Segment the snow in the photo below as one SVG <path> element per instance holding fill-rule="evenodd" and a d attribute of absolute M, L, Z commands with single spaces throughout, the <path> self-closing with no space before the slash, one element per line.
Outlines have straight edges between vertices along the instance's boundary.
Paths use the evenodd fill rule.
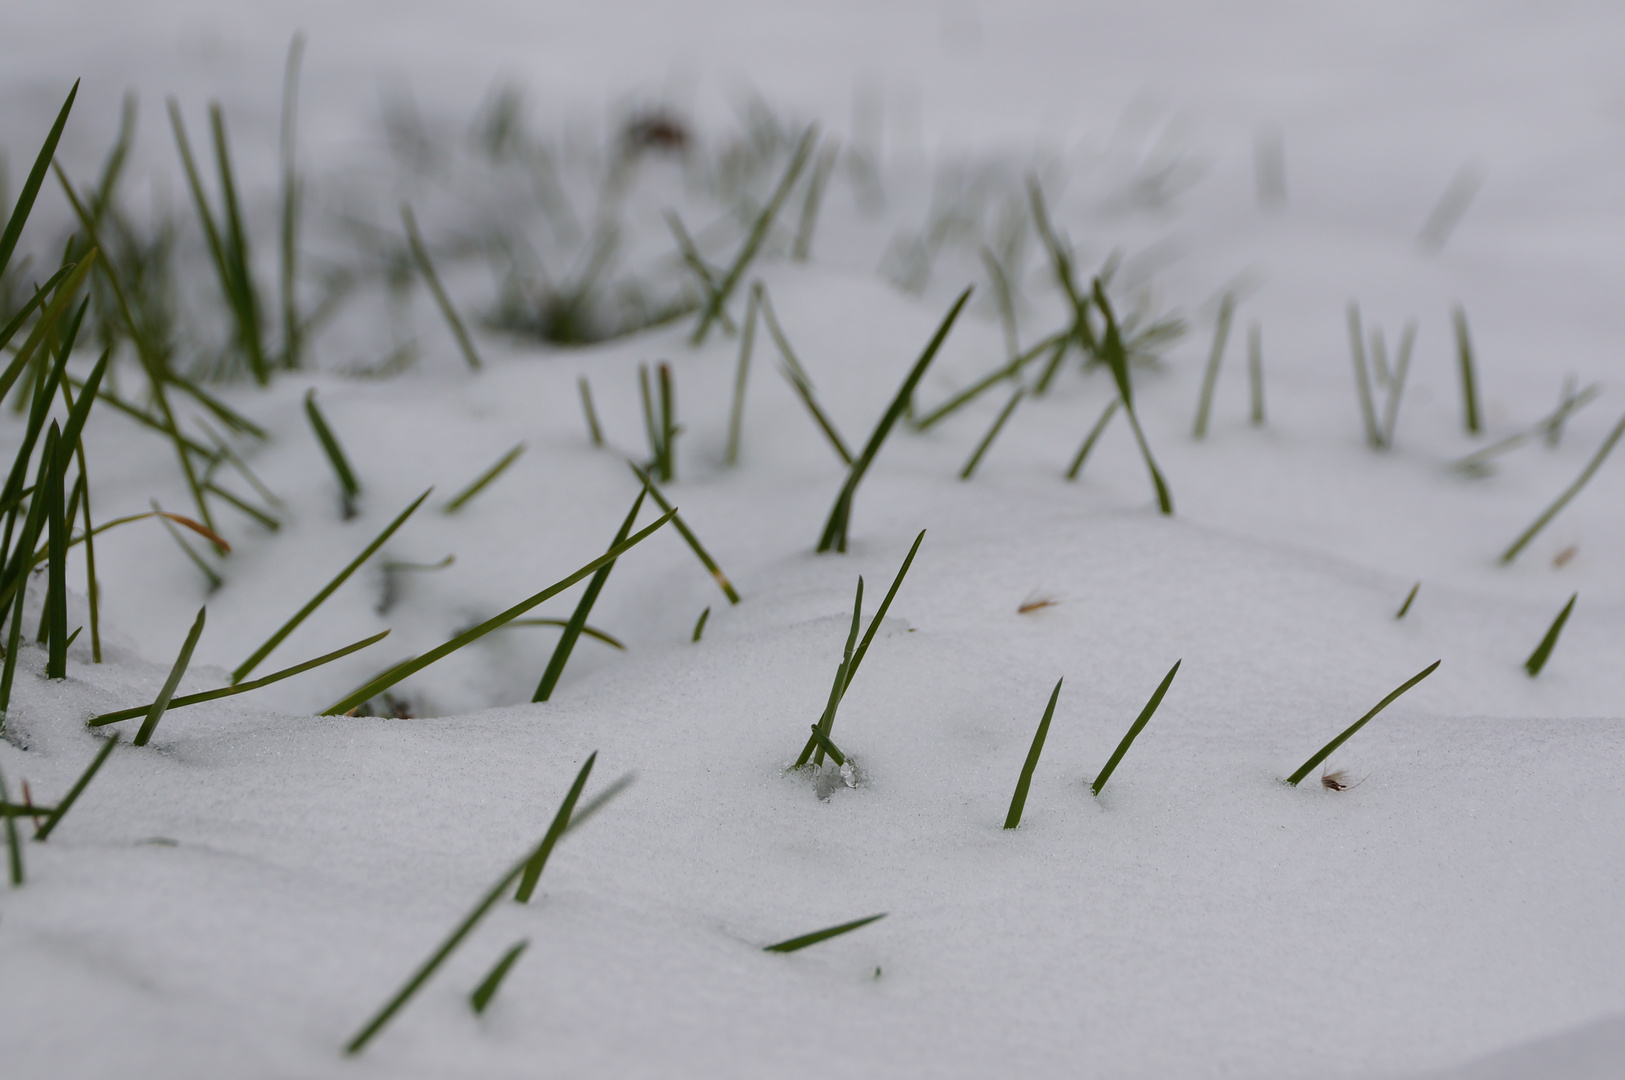
<path fill-rule="evenodd" d="M 315 346 L 321 369 L 219 391 L 271 435 L 235 444 L 285 503 L 276 535 L 220 510 L 233 550 L 215 594 L 154 522 L 127 526 L 97 543 L 108 662 L 95 666 L 81 634 L 64 683 L 45 681 L 41 652 L 23 652 L 0 767 L 45 802 L 67 789 L 100 746 L 85 718 L 152 700 L 200 604 L 210 617 L 181 693 L 213 687 L 427 485 L 437 492 L 391 542 L 259 668 L 261 674 L 389 628 L 372 649 L 261 692 L 169 712 L 149 748 L 120 747 L 48 844 L 26 844 L 27 885 L 0 892 L 0 1065 L 9 1076 L 594 1076 L 1605 1077 L 1625 1055 L 1625 943 L 1611 933 L 1625 870 L 1624 462 L 1614 458 L 1511 567 L 1496 557 L 1585 465 L 1619 417 L 1625 90 L 1616 66 L 1624 19 L 1615 6 L 1158 4 L 513 5 L 63 5 L 6 14 L 0 132 L 15 177 L 73 73 L 86 79 L 60 158 L 82 180 L 99 167 L 127 84 L 143 92 L 139 195 L 183 205 L 160 104 L 174 92 L 193 125 L 222 96 L 251 196 L 271 221 L 278 78 L 289 33 L 310 35 L 300 157 L 323 201 L 308 244 L 337 251 L 336 209 L 357 206 L 387 227 L 401 197 L 417 200 L 430 239 L 478 233 L 512 194 L 481 175 L 403 177 L 377 143 L 379 91 L 408 80 L 430 131 L 459 135 L 496 78 L 533 89 L 533 127 L 595 139 L 635 102 L 677 101 L 709 137 L 739 126 L 729 101 L 747 83 L 786 118 L 851 133 L 870 95 L 881 104 L 888 208 L 869 218 L 838 169 L 809 263 L 759 263 L 778 316 L 846 440 L 859 446 L 959 289 L 979 285 L 918 395 L 927 408 L 1002 362 L 1004 342 L 974 251 L 947 250 L 917 295 L 876 271 L 955 168 L 1015 193 L 1033 165 L 1089 272 L 1119 245 L 1159 306 L 1192 322 L 1161 368 L 1135 369 L 1136 402 L 1178 512 L 1159 516 L 1129 430 L 1118 417 L 1074 484 L 1060 474 L 1114 391 L 1107 373 L 1070 364 L 1048 397 L 1025 402 L 970 482 L 957 474 L 1005 399 L 1002 388 L 927 433 L 895 430 L 857 496 L 848 555 L 812 553 L 844 472 L 757 340 L 739 467 L 722 464 L 737 341 L 687 346 L 692 320 L 581 350 L 546 349 L 482 333 L 486 371 L 469 374 L 426 297 L 394 310 L 373 296 Z M 558 632 L 503 629 L 402 685 L 416 720 L 314 716 L 371 676 L 559 579 L 602 552 L 639 488 L 622 459 L 645 454 L 635 372 L 654 359 L 673 364 L 682 433 L 670 496 L 745 598 L 732 607 L 670 528 L 622 557 L 590 619 L 629 648 L 582 640 L 551 702 L 527 704 Z M 629 771 L 634 785 L 558 848 L 530 905 L 501 904 L 359 1059 L 340 1049 L 502 873 L 540 838 L 582 761 L 596 750 L 590 794 Z M 98 518 L 189 505 L 170 447 L 100 407 L 85 432 Z M 857 765 L 853 784 L 786 771 L 824 705 L 862 574 L 868 616 L 921 528 L 927 536 L 832 732 Z M 1394 449 L 1365 448 L 1349 368 L 1344 306 L 1353 298 L 1393 342 L 1408 317 L 1421 326 Z M 1566 374 L 1604 388 L 1552 448 L 1534 443 L 1470 480 L 1448 463 L 1551 412 Z M 1358 784 L 1340 792 L 1280 778 L 1433 659 L 1443 664 L 1329 759 Z M 346 522 L 302 407 L 312 386 L 364 482 L 360 515 Z M 1450 311 L 1470 315 L 1488 418 L 1483 439 L 1462 434 Z M 1208 439 L 1189 436 L 1219 295 L 1240 297 Z M 1464 164 L 1486 180 L 1441 252 L 1421 251 L 1416 232 Z M 639 195 L 637 257 L 668 252 L 662 201 L 697 199 L 657 166 Z M 1098 799 L 1087 786 L 1172 662 L 1183 662 L 1167 698 Z M 1019 830 L 999 826 L 1055 679 L 1066 679 Z M 1060 303 L 1030 242 L 1020 326 L 1025 345 L 1060 325 Z M 1124 201 L 1164 149 L 1205 168 L 1163 206 Z M 1282 132 L 1289 202 L 1269 213 L 1254 198 L 1254 140 Z M 382 380 L 339 373 L 411 336 L 424 345 L 419 370 Z M 1269 424 L 1247 424 L 1246 327 L 1262 325 Z M 481 1018 L 465 996 L 519 938 L 532 944 Z M 790 956 L 760 946 L 879 911 L 885 920 Z M 519 441 L 527 452 L 458 515 L 442 503 Z M 1574 592 L 1576 611 L 1538 679 L 1521 664 Z M 493 302 L 490 272 L 470 264 L 447 278 L 467 311 Z M 51 192 L 24 243 L 44 253 L 64 215 Z M 381 560 L 432 564 L 450 553 L 448 569 L 403 573 L 384 612 Z M 589 443 L 575 389 L 588 376 L 609 446 Z M 199 272 L 186 303 L 205 309 L 214 282 Z M 531 614 L 567 618 L 576 589 Z"/>

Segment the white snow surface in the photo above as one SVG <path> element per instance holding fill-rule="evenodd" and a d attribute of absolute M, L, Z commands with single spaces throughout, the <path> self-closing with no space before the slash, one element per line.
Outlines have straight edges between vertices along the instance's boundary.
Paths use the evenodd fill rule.
<path fill-rule="evenodd" d="M 1057 3 L 200 4 L 33 4 L 0 16 L 1 130 L 15 177 L 73 76 L 86 79 L 60 158 L 88 176 L 106 148 L 125 86 L 142 91 L 145 153 L 167 164 L 161 100 L 172 92 L 195 117 L 212 95 L 239 111 L 244 172 L 271 179 L 281 50 L 295 27 L 309 34 L 302 159 L 311 173 L 373 154 L 379 84 L 408 80 L 426 115 L 465 118 L 499 75 L 535 90 L 542 129 L 621 100 L 677 100 L 715 126 L 747 83 L 785 113 L 845 131 L 863 86 L 879 87 L 893 195 L 883 223 L 865 222 L 839 173 L 811 263 L 761 262 L 779 316 L 848 442 L 860 444 L 959 289 L 985 280 L 951 260 L 914 296 L 875 272 L 887 238 L 921 216 L 935 165 L 967 156 L 1051 169 L 1058 214 L 1091 269 L 1117 244 L 1165 255 L 1143 273 L 1193 331 L 1134 377 L 1138 410 L 1179 512 L 1159 515 L 1129 429 L 1116 419 L 1075 483 L 1060 474 L 1114 389 L 1107 373 L 1070 364 L 1048 396 L 1025 403 L 969 482 L 957 474 L 1005 400 L 1000 389 L 927 433 L 896 429 L 858 493 L 847 555 L 812 552 L 844 473 L 757 339 L 740 465 L 722 464 L 737 341 L 688 346 L 691 320 L 584 350 L 547 349 L 482 334 L 487 370 L 469 374 L 426 299 L 404 314 L 426 345 L 420 370 L 378 381 L 313 370 L 219 392 L 271 434 L 238 446 L 285 504 L 278 534 L 219 511 L 233 550 L 214 594 L 158 526 L 132 524 L 98 540 L 106 664 L 75 641 L 66 682 L 47 682 L 40 650 L 24 650 L 0 756 L 7 784 L 54 802 L 101 745 L 85 719 L 152 700 L 200 604 L 209 622 L 180 692 L 211 688 L 427 485 L 437 492 L 377 558 L 453 566 L 409 575 L 383 615 L 375 560 L 275 651 L 260 674 L 390 627 L 373 649 L 251 695 L 171 711 L 148 748 L 120 747 L 47 844 L 26 843 L 27 885 L 0 892 L 0 1072 L 9 1077 L 815 1077 L 1606 1077 L 1625 1061 L 1625 938 L 1615 931 L 1625 870 L 1625 458 L 1614 457 L 1511 567 L 1496 556 L 1584 467 L 1620 416 L 1625 274 L 1625 10 L 1616 5 Z M 622 459 L 644 454 L 637 365 L 672 363 L 683 430 L 670 495 L 744 597 L 732 607 L 669 527 L 623 557 L 590 618 L 629 649 L 582 640 L 551 702 L 527 703 L 558 632 L 501 630 L 403 684 L 415 720 L 314 716 L 365 679 L 554 582 L 601 552 L 639 489 Z M 589 795 L 627 771 L 636 783 L 558 847 L 529 906 L 503 902 L 358 1059 L 340 1049 L 502 873 L 540 838 L 583 759 L 597 751 Z M 98 520 L 188 501 L 168 443 L 100 407 L 85 432 Z M 1390 335 L 1413 315 L 1421 328 L 1394 449 L 1365 447 L 1350 376 L 1344 306 L 1352 298 Z M 834 726 L 855 781 L 786 771 L 824 705 L 862 574 L 867 619 L 920 529 L 925 540 Z M 949 337 L 918 394 L 927 408 L 1003 361 L 995 309 L 979 294 Z M 1534 443 L 1472 480 L 1447 464 L 1549 413 L 1566 373 L 1604 390 L 1551 449 Z M 1187 193 L 1138 217 L 1110 203 L 1160 134 L 1206 168 Z M 1340 792 L 1280 780 L 1399 683 L 1438 658 L 1443 664 L 1330 758 L 1358 784 Z M 301 402 L 313 386 L 365 484 L 359 516 L 345 522 Z M 1462 433 L 1450 309 L 1458 302 L 1471 317 L 1488 424 L 1479 440 Z M 1220 293 L 1242 294 L 1207 440 L 1189 434 Z M 1464 161 L 1486 181 L 1441 252 L 1421 251 L 1416 232 Z M 1289 202 L 1268 213 L 1254 199 L 1254 137 L 1282 132 Z M 1065 680 L 1019 830 L 1000 825 L 1055 679 Z M 1174 660 L 1173 688 L 1098 799 L 1087 786 Z M 1245 328 L 1262 325 L 1270 420 L 1248 425 Z M 1023 343 L 1053 330 L 1060 309 L 1033 251 Z M 443 501 L 519 441 L 527 453 L 457 516 Z M 885 920 L 789 956 L 762 945 L 879 911 Z M 531 943 L 483 1017 L 465 999 L 503 951 Z M 1572 593 L 1575 612 L 1538 679 L 1522 663 Z M 589 443 L 575 393 L 590 378 L 609 446 Z M 470 309 L 490 300 L 489 278 L 452 279 Z M 568 618 L 579 586 L 531 613 Z M 6 410 L 6 460 L 22 427 Z"/>

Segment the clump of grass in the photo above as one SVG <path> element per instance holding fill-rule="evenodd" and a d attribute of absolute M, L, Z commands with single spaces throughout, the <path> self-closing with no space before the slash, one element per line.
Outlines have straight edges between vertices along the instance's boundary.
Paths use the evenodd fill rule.
<path fill-rule="evenodd" d="M 615 564 L 612 560 L 597 570 L 588 584 L 561 636 L 532 698 L 532 702 L 543 702 L 549 699 L 585 626 L 591 611 Z M 629 513 L 618 530 L 610 546 L 611 550 L 624 542 L 631 531 L 648 489 L 640 490 Z"/>
<path fill-rule="evenodd" d="M 1091 785 L 1092 794 L 1098 796 L 1135 739 L 1160 705 L 1176 675 L 1182 661 L 1176 661 L 1121 741 L 1104 768 Z"/>
<path fill-rule="evenodd" d="M 1395 689 L 1368 712 L 1319 750 L 1288 778 L 1287 783 L 1295 787 L 1316 767 L 1320 764 L 1370 720 L 1402 695 L 1437 669 L 1441 661 L 1436 661 Z"/>
<path fill-rule="evenodd" d="M 401 215 L 411 254 L 418 271 L 432 294 L 470 370 L 479 371 L 483 365 L 464 323 L 443 286 L 419 231 L 415 217 L 409 205 L 402 204 Z"/>
<path fill-rule="evenodd" d="M 1034 737 L 1020 774 L 1003 828 L 1014 829 L 1019 826 L 1033 775 L 1039 760 L 1064 679 L 1057 681 Z"/>
<path fill-rule="evenodd" d="M 857 489 L 896 421 L 911 401 L 916 387 L 950 331 L 971 294 L 973 288 L 967 288 L 955 301 L 881 418 L 861 453 L 849 468 L 847 477 L 828 517 L 817 548 L 820 553 L 831 551 L 845 552 L 853 500 Z"/>
<path fill-rule="evenodd" d="M 101 749 L 86 770 L 77 780 L 49 814 L 45 821 L 37 826 L 34 839 L 39 842 L 45 842 L 61 820 L 71 808 L 108 758 L 120 740 L 120 735 L 116 731 L 111 738 L 105 740 Z"/>
<path fill-rule="evenodd" d="M 696 622 L 691 639 L 692 643 L 700 643 L 711 609 L 708 605 L 702 612 Z"/>
<path fill-rule="evenodd" d="M 347 520 L 356 516 L 355 501 L 360 494 L 361 487 L 345 454 L 316 402 L 316 391 L 311 387 L 305 397 L 305 410 L 308 421 L 329 462 L 340 487 L 343 517 Z"/>
<path fill-rule="evenodd" d="M 675 404 L 670 365 L 663 362 L 658 365 L 657 374 L 659 403 L 657 408 L 651 389 L 648 365 L 639 364 L 639 385 L 651 456 L 648 468 L 664 482 L 671 482 L 675 476 L 675 440 L 682 430 L 675 420 Z"/>
<path fill-rule="evenodd" d="M 455 513 L 459 510 L 504 472 L 526 449 L 526 444 L 520 443 L 508 451 L 496 462 L 481 474 L 467 487 L 445 505 L 442 512 L 448 515 Z"/>
<path fill-rule="evenodd" d="M 632 465 L 633 472 L 643 483 L 650 496 L 663 511 L 671 514 L 673 525 L 732 605 L 739 604 L 740 596 L 730 581 L 693 532 L 657 487 L 649 473 Z"/>
<path fill-rule="evenodd" d="M 1403 619 L 1410 609 L 1418 593 L 1420 586 L 1420 581 L 1417 581 L 1407 595 L 1394 617 L 1397 620 Z"/>
<path fill-rule="evenodd" d="M 1227 291 L 1221 301 L 1215 329 L 1213 343 L 1205 370 L 1192 433 L 1194 439 L 1199 440 L 1205 439 L 1218 375 L 1227 345 L 1235 306 L 1235 294 Z"/>
<path fill-rule="evenodd" d="M 1555 619 L 1539 644 L 1526 661 L 1524 667 L 1531 678 L 1537 676 L 1546 664 L 1562 630 L 1572 611 L 1578 594 L 1574 593 Z"/>
<path fill-rule="evenodd" d="M 887 913 L 880 913 L 789 939 L 764 947 L 763 952 L 790 953 L 855 930 L 885 917 Z"/>
<path fill-rule="evenodd" d="M 1575 481 L 1559 495 L 1557 499 L 1499 556 L 1501 564 L 1509 564 L 1581 490 L 1601 465 L 1625 431 L 1625 417 L 1622 417 Z"/>
<path fill-rule="evenodd" d="M 469 998 L 471 1007 L 476 1015 L 482 1015 L 498 991 L 507 974 L 530 944 L 528 938 L 520 941 L 506 951 L 472 993 Z"/>
<path fill-rule="evenodd" d="M 136 747 L 146 746 L 168 706 L 174 692 L 189 665 L 192 654 L 204 628 L 206 609 L 201 607 L 195 621 L 159 694 L 147 711 L 146 716 L 132 743 Z"/>

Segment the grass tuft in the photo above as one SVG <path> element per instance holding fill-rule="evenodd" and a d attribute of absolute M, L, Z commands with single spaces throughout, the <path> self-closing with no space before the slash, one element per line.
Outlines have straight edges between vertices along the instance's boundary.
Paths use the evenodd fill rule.
<path fill-rule="evenodd" d="M 1183 660 L 1176 661 L 1119 744 L 1104 768 L 1091 785 L 1092 794 L 1098 796 L 1135 739 L 1160 705 L 1172 683 Z"/>
<path fill-rule="evenodd" d="M 887 913 L 881 913 L 796 937 L 764 947 L 764 952 L 790 953 L 855 930 L 885 917 Z"/>
<path fill-rule="evenodd" d="M 1538 675 L 1545 665 L 1572 610 L 1577 599 L 1577 593 L 1574 593 L 1555 619 L 1539 644 L 1523 665 L 1531 679 Z"/>
<path fill-rule="evenodd" d="M 147 710 L 146 717 L 132 743 L 136 747 L 146 746 L 168 706 L 174 692 L 189 665 L 192 654 L 204 628 L 206 609 L 201 607 L 194 623 L 158 696 Z"/>
<path fill-rule="evenodd" d="M 1295 787 L 1315 768 L 1370 720 L 1398 698 L 1437 669 L 1441 662 L 1437 660 L 1404 683 L 1380 701 L 1377 705 L 1319 750 L 1288 778 L 1287 783 Z"/>
<path fill-rule="evenodd" d="M 1019 826 L 1033 775 L 1039 760 L 1064 679 L 1057 681 L 1034 737 L 1019 777 L 1003 828 L 1014 829 Z"/>

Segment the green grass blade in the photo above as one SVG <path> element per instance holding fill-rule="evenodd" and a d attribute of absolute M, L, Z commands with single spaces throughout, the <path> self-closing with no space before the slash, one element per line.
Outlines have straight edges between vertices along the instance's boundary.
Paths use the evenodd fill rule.
<path fill-rule="evenodd" d="M 200 608 L 198 615 L 157 698 L 153 702 L 132 744 L 137 747 L 145 746 L 149 741 L 164 713 L 175 690 L 189 665 L 192 654 L 204 628 L 206 608 Z"/>
<path fill-rule="evenodd" d="M 523 939 L 508 949 L 487 975 L 470 995 L 470 1004 L 476 1015 L 481 1015 L 495 996 L 507 974 L 529 945 L 529 939 Z"/>
<path fill-rule="evenodd" d="M 1088 433 L 1065 475 L 1067 480 L 1072 481 L 1078 476 L 1086 460 L 1121 404 L 1120 399 L 1115 398 L 1110 401 Z"/>
<path fill-rule="evenodd" d="M 1396 613 L 1394 617 L 1396 620 L 1403 619 L 1410 609 L 1418 593 L 1420 586 L 1420 581 L 1417 581 L 1407 595 L 1399 610 Z"/>
<path fill-rule="evenodd" d="M 389 635 L 390 629 L 378 633 L 333 651 L 248 682 L 239 682 L 224 687 L 170 699 L 166 709 L 172 710 L 200 703 L 229 697 L 259 689 L 337 660 L 375 644 Z M 153 705 L 143 705 L 96 716 L 86 722 L 89 727 L 100 727 L 134 718 L 149 712 Z"/>
<path fill-rule="evenodd" d="M 519 903 L 529 903 L 554 846 L 567 829 L 576 804 L 586 783 L 596 759 L 596 750 L 587 759 L 555 815 L 542 842 L 526 863 L 514 899 Z"/>
<path fill-rule="evenodd" d="M 4 232 L 0 234 L 0 275 L 6 270 L 52 160 L 79 88 L 79 79 L 75 81 L 62 106 L 9 215 Z"/>
<path fill-rule="evenodd" d="M 947 313 L 880 420 L 860 455 L 852 464 L 845 482 L 831 510 L 817 548 L 818 552 L 845 551 L 852 505 L 858 487 L 896 421 L 912 400 L 915 389 L 940 348 L 972 293 L 974 287 L 968 287 L 960 295 Z"/>
<path fill-rule="evenodd" d="M 237 668 L 232 673 L 232 684 L 239 682 L 248 674 L 357 570 L 397 531 L 434 490 L 430 487 L 405 509 L 347 565 Z"/>
<path fill-rule="evenodd" d="M 1546 663 L 1571 612 L 1577 599 L 1577 592 L 1572 596 L 1553 622 L 1544 637 L 1524 665 L 1528 675 L 1532 678 L 1538 675 Z"/>
<path fill-rule="evenodd" d="M 1441 661 L 1437 660 L 1404 683 L 1379 702 L 1376 706 L 1323 747 L 1288 778 L 1287 783 L 1295 786 L 1370 720 L 1394 701 L 1437 669 Z"/>
<path fill-rule="evenodd" d="M 302 347 L 301 319 L 297 302 L 298 248 L 301 187 L 296 167 L 298 87 L 305 43 L 304 32 L 296 32 L 291 39 L 285 64 L 279 149 L 281 169 L 280 272 L 283 333 L 282 367 L 291 370 L 300 368 Z"/>
<path fill-rule="evenodd" d="M 1227 344 L 1235 306 L 1235 295 L 1227 291 L 1222 298 L 1216 325 L 1213 343 L 1204 374 L 1197 411 L 1193 426 L 1193 438 L 1197 440 L 1205 439 L 1218 375 Z"/>
<path fill-rule="evenodd" d="M 360 687 L 324 711 L 320 715 L 342 715 L 420 670 L 508 623 L 611 562 L 657 531 L 674 517 L 674 509 L 629 538 L 625 542 L 559 581 L 493 617 L 457 635 L 426 653 L 397 665 Z"/>
<path fill-rule="evenodd" d="M 565 836 L 582 826 L 608 804 L 630 787 L 637 777 L 633 771 L 622 775 L 585 803 L 580 805 L 573 811 L 564 831 Z"/>
<path fill-rule="evenodd" d="M 1509 564 L 1534 538 L 1578 493 L 1601 465 L 1625 431 L 1625 415 L 1619 421 L 1580 475 L 1513 543 L 1500 557 L 1500 563 Z"/>
<path fill-rule="evenodd" d="M 901 565 L 887 593 L 872 619 L 860 643 L 854 652 L 843 682 L 842 695 L 851 683 L 904 580 L 927 531 L 922 529 Z"/>
<path fill-rule="evenodd" d="M 590 438 L 595 447 L 602 446 L 604 441 L 600 424 L 594 406 L 589 383 L 585 375 L 578 377 L 578 386 L 584 414 Z"/>
<path fill-rule="evenodd" d="M 711 610 L 709 606 L 702 611 L 695 625 L 691 639 L 692 643 L 700 643 L 703 632 Z"/>
<path fill-rule="evenodd" d="M 819 404 L 811 380 L 790 344 L 777 318 L 769 296 L 762 287 L 761 296 L 761 313 L 784 363 L 781 371 L 845 465 L 850 466 L 853 460 L 852 454 L 838 430 Z"/>
<path fill-rule="evenodd" d="M 1410 360 L 1417 330 L 1417 323 L 1413 320 L 1408 322 L 1401 336 L 1394 370 L 1389 386 L 1389 394 L 1383 422 L 1383 445 L 1389 447 L 1393 446 L 1400 403 L 1404 393 Z"/>
<path fill-rule="evenodd" d="M 1050 723 L 1057 703 L 1063 680 L 1058 680 L 1047 705 L 1032 742 L 1018 780 L 1004 825 L 1004 829 L 1014 829 L 1019 826 L 1033 775 L 1039 760 Z"/>
<path fill-rule="evenodd" d="M 262 386 L 268 384 L 270 373 L 264 352 L 259 323 L 259 302 L 251 270 L 252 262 L 242 221 L 222 110 L 217 102 L 210 105 L 210 118 L 222 196 L 227 262 L 230 279 L 229 295 L 237 318 L 240 343 L 257 382 Z"/>
<path fill-rule="evenodd" d="M 66 678 L 67 629 L 66 588 L 68 521 L 64 495 L 65 471 L 72 449 L 62 441 L 56 422 L 52 421 L 45 446 L 45 453 L 50 460 L 45 497 L 48 543 L 47 578 L 48 582 L 44 618 L 48 644 L 46 678 L 58 680 Z"/>
<path fill-rule="evenodd" d="M 1182 661 L 1176 661 L 1145 706 L 1115 750 L 1104 768 L 1091 785 L 1092 794 L 1098 796 L 1135 739 L 1158 708 L 1175 677 Z"/>
<path fill-rule="evenodd" d="M 583 624 L 580 631 L 583 635 L 593 638 L 621 651 L 627 651 L 626 645 L 618 639 L 599 629 Z M 508 625 L 513 627 L 524 626 L 550 626 L 563 629 L 570 625 L 569 620 L 553 618 L 522 618 L 511 621 Z"/>
<path fill-rule="evenodd" d="M 810 256 L 811 244 L 824 190 L 838 156 L 838 146 L 830 145 L 822 150 L 810 178 L 792 250 L 792 262 L 806 262 Z"/>
<path fill-rule="evenodd" d="M 40 315 L 29 335 L 0 376 L 0 399 L 4 398 L 18 379 L 40 353 L 41 349 L 49 350 L 51 337 L 68 306 L 93 266 L 102 261 L 98 259 L 99 249 L 93 248 L 61 281 L 53 298 Z"/>
<path fill-rule="evenodd" d="M 1170 491 L 1153 457 L 1134 408 L 1127 356 L 1122 340 L 1120 329 L 1100 278 L 1096 277 L 1093 283 L 1094 305 L 1100 310 L 1106 325 L 1098 353 L 1111 371 L 1131 427 L 1153 483 L 1160 511 L 1165 515 L 1173 515 L 1174 509 Z"/>
<path fill-rule="evenodd" d="M 1019 376 L 1021 370 L 1034 359 L 1066 340 L 1068 335 L 1064 332 L 1049 336 L 972 385 L 952 396 L 949 400 L 914 423 L 915 430 L 925 431 L 968 404 L 999 383 Z"/>
<path fill-rule="evenodd" d="M 1358 399 L 1368 445 L 1374 449 L 1382 449 L 1382 434 L 1377 422 L 1363 336 L 1362 322 L 1358 305 L 1351 301 L 1347 310 L 1351 355 Z"/>
<path fill-rule="evenodd" d="M 456 340 L 470 370 L 479 371 L 483 366 L 465 326 L 443 286 L 422 238 L 410 206 L 402 204 L 401 215 L 413 260 L 435 300 Z"/>
<path fill-rule="evenodd" d="M 58 284 L 76 268 L 75 264 L 68 264 L 59 268 L 37 289 L 32 293 L 13 317 L 0 331 L 0 348 L 5 347 L 28 320 L 29 316 L 42 304 L 53 295 L 53 291 Z"/>
<path fill-rule="evenodd" d="M 864 582 L 860 575 L 857 583 L 851 626 L 840 663 L 837 668 L 823 713 L 815 726 L 826 734 L 830 733 L 841 700 L 849 682 L 849 676 L 861 622 L 861 611 Z M 809 738 L 793 767 L 800 768 L 812 760 L 817 764 L 822 764 L 824 753 L 818 746 L 817 738 Z"/>
<path fill-rule="evenodd" d="M 810 725 L 813 740 L 817 742 L 820 755 L 828 755 L 837 766 L 844 766 L 846 762 L 846 757 L 821 729 L 817 724 Z"/>
<path fill-rule="evenodd" d="M 161 525 L 192 563 L 204 576 L 208 584 L 208 592 L 212 594 L 220 588 L 224 580 L 196 551 L 179 532 L 171 520 L 171 516 L 163 512 L 154 500 L 152 516 L 157 517 Z"/>
<path fill-rule="evenodd" d="M 1262 426 L 1265 422 L 1265 397 L 1260 325 L 1255 322 L 1249 326 L 1248 344 L 1249 384 L 1251 406 L 1250 421 L 1253 426 Z"/>
<path fill-rule="evenodd" d="M 492 482 L 526 450 L 526 444 L 520 443 L 511 449 L 494 464 L 479 476 L 466 488 L 446 504 L 442 512 L 449 515 L 457 511 Z"/>
<path fill-rule="evenodd" d="M 1455 335 L 1461 382 L 1464 430 L 1470 435 L 1480 434 L 1480 412 L 1474 354 L 1465 311 L 1459 304 L 1452 308 L 1452 322 Z"/>
<path fill-rule="evenodd" d="M 731 604 L 739 604 L 740 597 L 731 582 L 712 558 L 696 536 L 665 498 L 646 471 L 632 465 L 633 473 L 637 475 L 662 511 L 671 513 L 673 524 L 700 562 L 711 575 Z"/>
<path fill-rule="evenodd" d="M 615 564 L 611 562 L 606 564 L 594 574 L 564 629 L 531 701 L 542 702 L 549 700 L 576 644 L 599 594 L 606 583 Z M 639 492 L 630 511 L 612 540 L 611 549 L 624 542 L 634 524 L 649 488 L 645 486 Z"/>
<path fill-rule="evenodd" d="M 308 421 L 324 452 L 342 489 L 347 510 L 346 517 L 351 517 L 354 513 L 351 501 L 360 493 L 361 488 L 343 451 L 316 403 L 316 391 L 312 387 L 305 396 L 305 409 Z"/>
<path fill-rule="evenodd" d="M 980 462 L 1026 393 L 1024 388 L 1018 387 L 1013 394 L 960 472 L 960 480 L 970 480 Z"/>
<path fill-rule="evenodd" d="M 74 804 L 119 743 L 121 736 L 115 732 L 113 736 L 105 741 L 101 749 L 92 762 L 51 812 L 47 819 L 37 827 L 34 839 L 39 842 L 47 841 L 51 833 Z"/>
<path fill-rule="evenodd" d="M 257 522 L 269 531 L 276 532 L 280 530 L 281 524 L 277 519 L 248 503 L 238 496 L 210 481 L 205 481 L 203 485 L 205 491 L 219 498 L 230 506 Z"/>
<path fill-rule="evenodd" d="M 874 915 L 803 935 L 764 947 L 763 952 L 789 953 L 855 930 L 885 917 L 887 912 Z"/>
<path fill-rule="evenodd" d="M 5 569 L 6 593 L 0 595 L 0 605 L 12 604 L 3 664 L 0 668 L 0 731 L 3 731 L 4 718 L 9 708 L 9 701 L 19 649 L 27 575 L 32 570 L 35 545 L 44 526 L 45 499 L 38 496 L 31 501 L 11 562 Z M 50 460 L 44 454 L 37 470 L 34 488 L 38 492 L 43 491 L 47 480 Z"/>
<path fill-rule="evenodd" d="M 16 826 L 15 816 L 8 814 L 4 816 L 4 826 L 6 831 L 9 860 L 10 881 L 13 888 L 21 887 L 27 881 L 22 853 L 21 839 Z M 10 797 L 2 774 L 0 774 L 0 803 L 10 804 Z"/>
<path fill-rule="evenodd" d="M 759 281 L 753 284 L 748 297 L 746 314 L 742 330 L 731 405 L 725 463 L 731 466 L 737 464 L 741 442 L 743 417 L 749 368 L 752 356 L 759 308 L 763 294 L 763 284 Z"/>

